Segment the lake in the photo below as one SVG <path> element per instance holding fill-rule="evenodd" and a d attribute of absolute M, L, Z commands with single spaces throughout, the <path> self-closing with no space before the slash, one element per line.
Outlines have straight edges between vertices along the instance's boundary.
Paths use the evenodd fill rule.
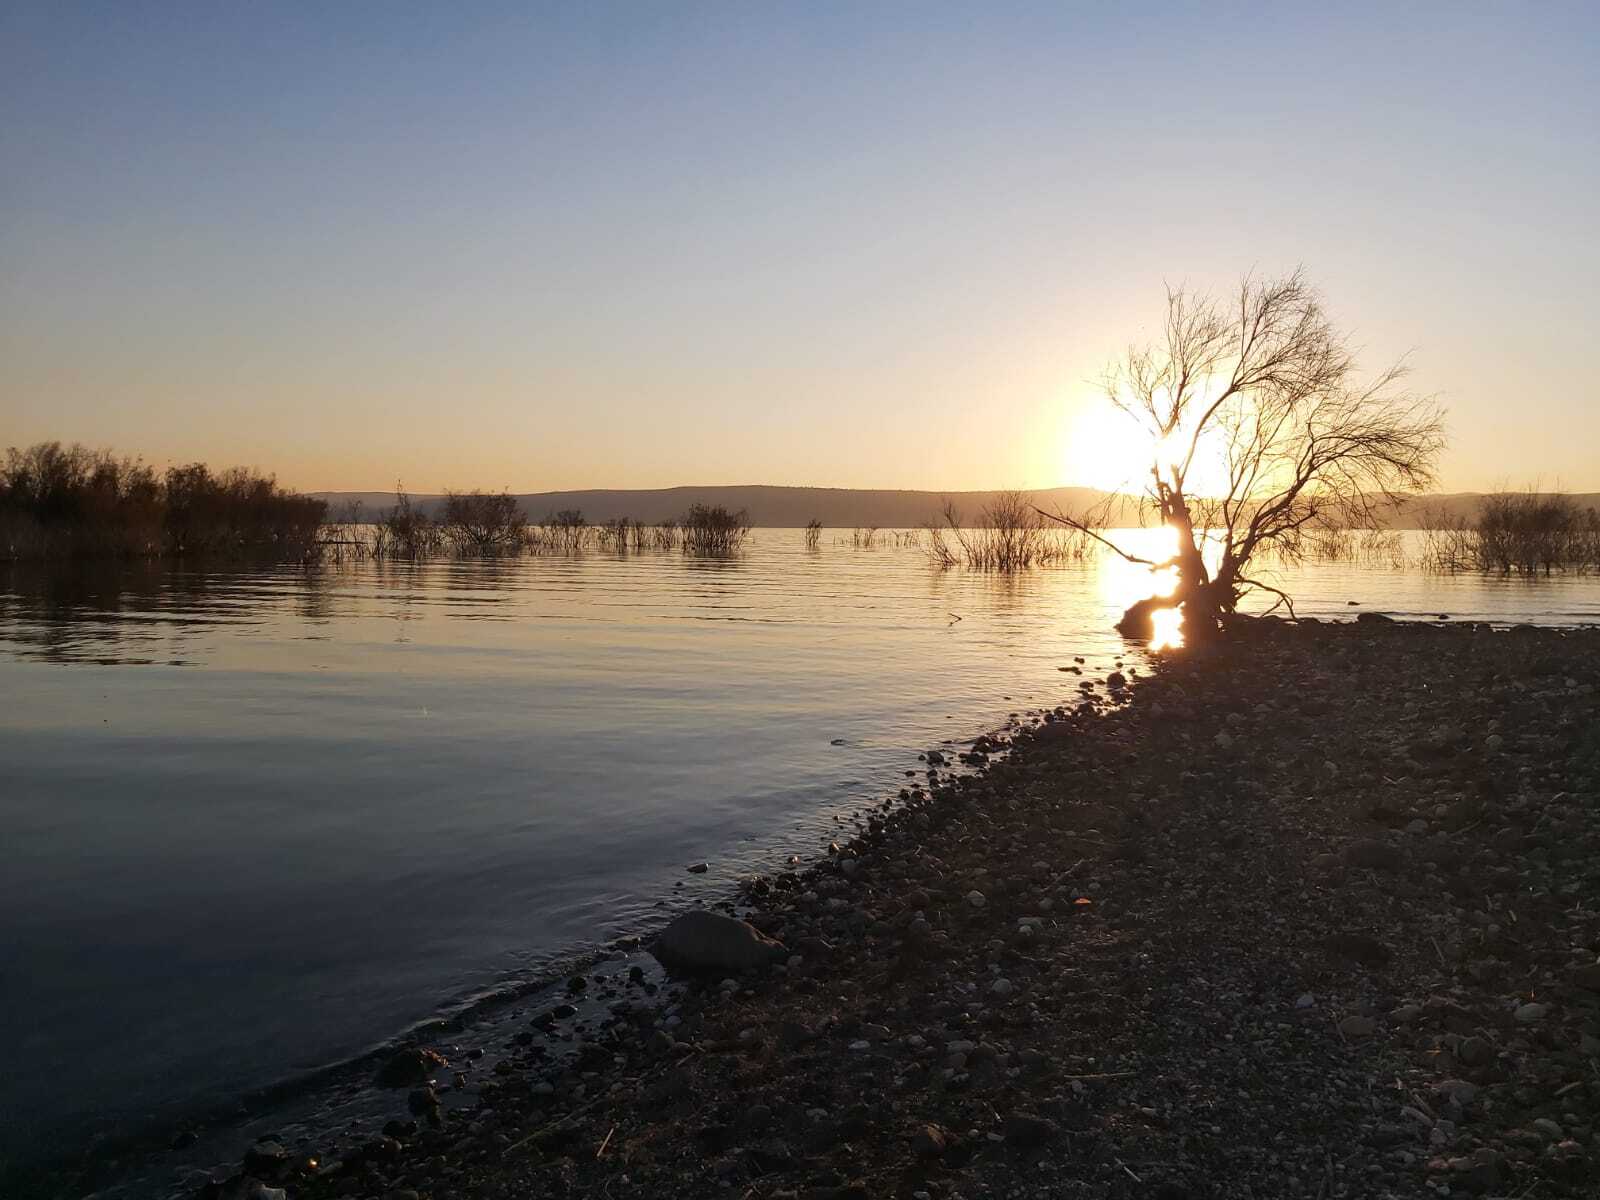
<path fill-rule="evenodd" d="M 922 750 L 976 736 L 1020 712 L 1072 700 L 1079 679 L 1060 670 L 1082 656 L 1089 678 L 1145 657 L 1110 629 L 1141 578 L 1119 562 L 1077 562 L 1009 577 L 931 568 L 921 552 L 882 532 L 871 550 L 829 536 L 809 551 L 800 531 L 757 530 L 747 552 L 726 561 L 657 554 L 201 570 L 143 566 L 0 571 L 0 816 L 7 840 L 0 882 L 0 1007 L 13 1029 L 0 1089 L 0 1154 L 23 1159 L 231 1104 L 241 1093 L 352 1058 L 427 1019 L 546 975 L 619 935 L 648 931 L 668 904 L 724 896 L 739 876 L 820 851 L 848 815 L 894 794 Z M 1336 563 L 1279 572 L 1307 615 L 1344 618 L 1365 608 L 1407 617 L 1567 624 L 1600 621 L 1600 579 L 1485 579 Z"/>

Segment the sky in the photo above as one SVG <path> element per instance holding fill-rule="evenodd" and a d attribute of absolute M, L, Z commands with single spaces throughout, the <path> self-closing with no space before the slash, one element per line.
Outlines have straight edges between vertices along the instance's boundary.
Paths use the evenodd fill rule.
<path fill-rule="evenodd" d="M 0 445 L 74 440 L 171 462 L 256 465 L 306 489 L 575 488 L 761 483 L 944 490 L 1100 482 L 1107 469 L 1097 382 L 1109 360 L 1156 328 L 1168 282 L 1225 292 L 1248 270 L 1271 275 L 1302 264 L 1372 371 L 1410 352 L 1413 389 L 1438 396 L 1450 414 L 1443 491 L 1533 483 L 1600 491 L 1600 395 L 1590 363 L 1600 259 L 1600 4 L 731 4 L 81 3 L 7 1 L 0 23 Z"/>

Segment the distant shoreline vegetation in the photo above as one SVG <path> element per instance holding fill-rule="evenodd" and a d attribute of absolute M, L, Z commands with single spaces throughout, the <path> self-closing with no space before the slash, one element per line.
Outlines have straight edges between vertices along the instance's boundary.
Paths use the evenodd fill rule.
<path fill-rule="evenodd" d="M 380 559 L 417 559 L 446 554 L 462 557 L 502 557 L 529 554 L 569 554 L 592 550 L 622 554 L 679 549 L 687 554 L 713 557 L 734 555 L 744 547 L 752 528 L 747 512 L 695 503 L 679 520 L 648 524 L 623 518 L 592 525 L 579 509 L 565 509 L 531 521 L 512 494 L 477 491 L 447 492 L 437 515 L 431 514 L 400 489 L 392 506 L 368 515 L 360 501 L 345 506 L 326 526 L 320 549 L 329 557 L 368 557 Z"/>
<path fill-rule="evenodd" d="M 568 507 L 531 520 L 518 497 L 507 492 L 451 491 L 425 505 L 398 488 L 393 505 L 368 512 L 360 500 L 333 507 L 326 499 L 281 488 L 273 477 L 248 468 L 214 469 L 199 463 L 159 471 L 139 460 L 55 441 L 7 450 L 0 466 L 0 562 L 250 557 L 313 562 L 352 558 L 501 557 L 529 554 L 681 552 L 695 556 L 730 557 L 744 549 L 754 525 L 747 510 L 696 501 L 678 519 L 650 522 L 618 517 L 592 523 L 580 509 Z M 1437 571 L 1520 575 L 1600 572 L 1600 511 L 1565 494 L 1532 491 L 1484 494 L 1472 512 L 1432 509 L 1418 497 L 1421 549 L 1408 557 L 1396 528 L 1327 528 L 1309 534 L 1298 557 Z M 1028 492 L 998 492 L 985 502 L 970 525 L 952 503 L 918 529 L 841 528 L 832 543 L 863 551 L 882 545 L 921 550 L 932 565 L 1006 573 L 1092 557 L 1087 540 L 1043 521 Z M 818 553 L 823 543 L 824 522 L 813 518 L 803 529 L 805 550 Z"/>
<path fill-rule="evenodd" d="M 1582 506 L 1568 495 L 1537 492 L 1531 489 L 1520 493 L 1501 493 L 1484 497 L 1475 519 L 1441 515 L 1425 519 L 1423 565 L 1446 572 L 1476 572 L 1506 575 L 1548 575 L 1557 571 L 1581 573 L 1600 571 L 1600 510 Z"/>
<path fill-rule="evenodd" d="M 327 502 L 280 488 L 274 478 L 244 467 L 217 471 L 199 463 L 157 471 L 139 460 L 50 441 L 23 449 L 9 448 L 0 467 L 0 559 L 15 561 L 85 558 L 125 558 L 258 555 L 293 558 L 316 551 L 327 514 Z"/>

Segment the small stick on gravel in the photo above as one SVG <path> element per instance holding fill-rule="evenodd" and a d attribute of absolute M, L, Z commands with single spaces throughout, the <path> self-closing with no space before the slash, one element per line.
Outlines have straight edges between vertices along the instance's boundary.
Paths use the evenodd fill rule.
<path fill-rule="evenodd" d="M 603 1156 L 616 1129 L 616 1125 L 612 1125 L 597 1151 L 595 1156 L 597 1160 Z"/>

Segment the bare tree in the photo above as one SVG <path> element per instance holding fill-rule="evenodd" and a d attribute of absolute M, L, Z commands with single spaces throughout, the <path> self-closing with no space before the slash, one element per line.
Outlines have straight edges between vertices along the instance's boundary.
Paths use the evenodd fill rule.
<path fill-rule="evenodd" d="M 1371 526 L 1381 510 L 1433 481 L 1433 464 L 1444 445 L 1442 412 L 1432 401 L 1402 392 L 1403 361 L 1365 382 L 1358 380 L 1356 354 L 1328 320 L 1318 296 L 1299 270 L 1279 280 L 1242 279 L 1235 304 L 1169 288 L 1164 335 L 1153 345 L 1131 347 L 1104 379 L 1108 399 L 1149 438 L 1151 457 L 1144 499 L 1161 523 L 1174 530 L 1178 547 L 1172 559 L 1158 563 L 1131 553 L 1088 521 L 1046 514 L 1098 540 L 1131 562 L 1177 569 L 1178 584 L 1172 596 L 1142 601 L 1128 610 L 1118 628 L 1135 637 L 1148 633 L 1152 609 L 1181 606 L 1186 631 L 1196 637 L 1216 628 L 1252 589 L 1270 592 L 1293 613 L 1292 598 L 1252 575 L 1253 566 L 1269 551 L 1293 558 L 1308 535 L 1333 526 Z"/>

